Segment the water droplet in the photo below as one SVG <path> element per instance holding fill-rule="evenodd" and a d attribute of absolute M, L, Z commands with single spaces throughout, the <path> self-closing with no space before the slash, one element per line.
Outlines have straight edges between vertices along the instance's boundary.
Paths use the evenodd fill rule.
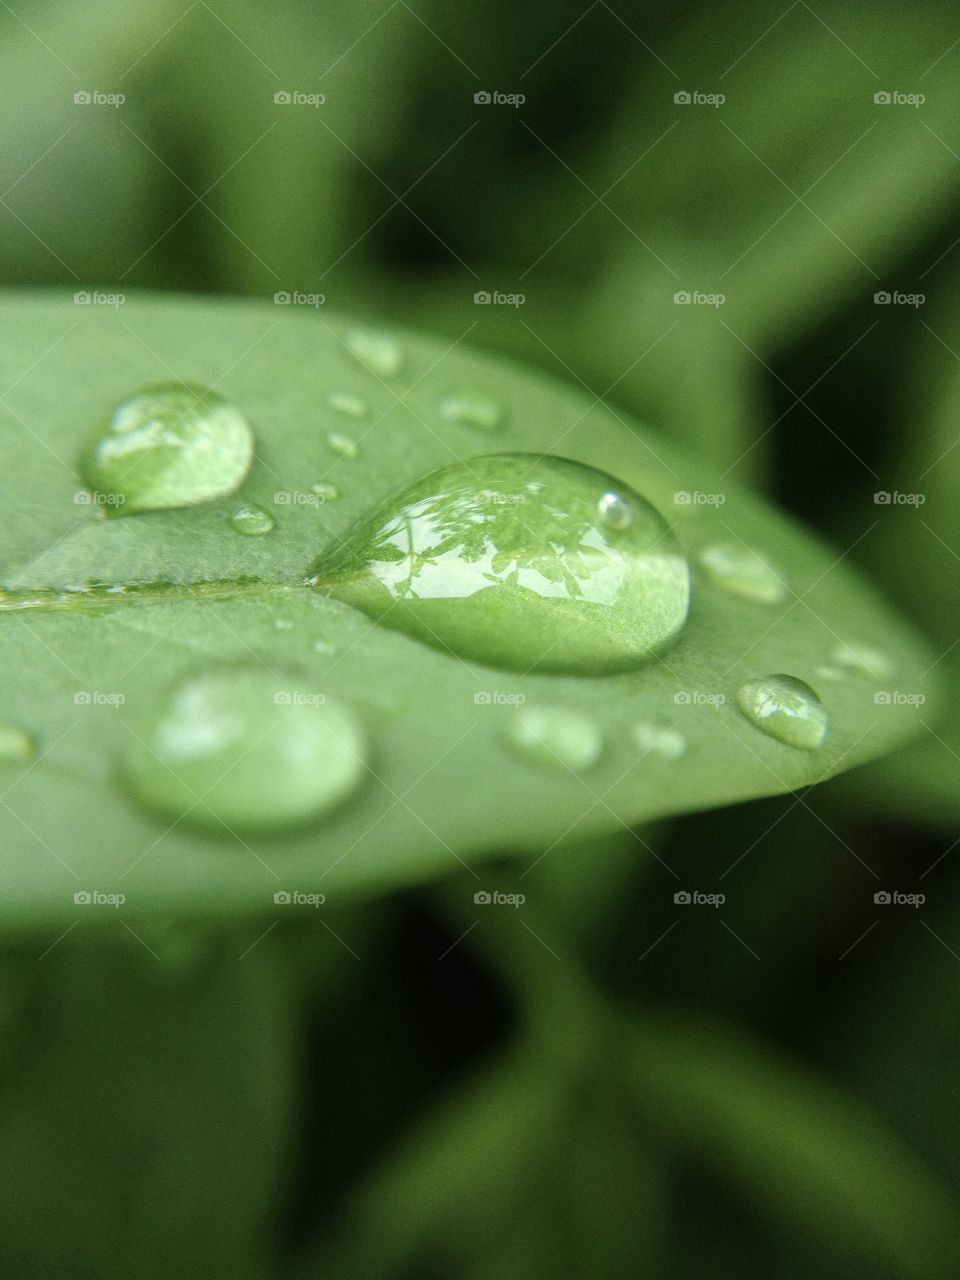
<path fill-rule="evenodd" d="M 332 654 L 335 650 L 335 646 L 325 640 L 319 639 L 315 639 L 312 645 L 313 651 L 320 654 Z"/>
<path fill-rule="evenodd" d="M 620 493 L 610 491 L 601 496 L 598 503 L 598 513 L 603 523 L 611 529 L 620 530 L 626 529 L 632 523 L 634 512 L 631 503 Z"/>
<path fill-rule="evenodd" d="M 5 722 L 0 722 L 0 764 L 25 763 L 33 759 L 35 752 L 35 745 L 33 740 L 21 727 Z"/>
<path fill-rule="evenodd" d="M 498 402 L 486 394 L 479 392 L 466 391 L 449 394 L 438 403 L 438 411 L 444 419 L 463 425 L 479 428 L 485 430 L 495 430 L 503 421 L 503 411 Z"/>
<path fill-rule="evenodd" d="M 355 418 L 363 418 L 367 412 L 366 402 L 358 396 L 348 393 L 336 392 L 329 395 L 328 402 L 333 409 L 343 415 Z"/>
<path fill-rule="evenodd" d="M 884 679 L 894 674 L 894 665 L 887 655 L 874 648 L 857 644 L 841 643 L 836 645 L 831 655 L 832 662 L 845 670 L 870 679 Z"/>
<path fill-rule="evenodd" d="M 818 696 L 811 687 L 793 676 L 778 674 L 759 678 L 743 685 L 737 695 L 738 704 L 749 720 L 771 737 L 787 745 L 805 750 L 814 750 L 821 745 L 827 730 L 827 716 Z"/>
<path fill-rule="evenodd" d="M 316 482 L 311 485 L 311 492 L 323 502 L 334 501 L 339 497 L 339 490 L 332 484 L 324 482 Z"/>
<path fill-rule="evenodd" d="M 169 383 L 150 387 L 119 403 L 98 430 L 81 460 L 83 477 L 93 490 L 111 500 L 103 509 L 119 515 L 186 506 L 224 496 L 237 488 L 248 471 L 253 455 L 253 435 L 244 415 L 213 392 L 192 384 Z"/>
<path fill-rule="evenodd" d="M 271 513 L 254 504 L 246 504 L 237 508 L 229 518 L 229 523 L 235 531 L 246 536 L 257 537 L 270 532 L 275 526 L 275 520 Z"/>
<path fill-rule="evenodd" d="M 602 733 L 594 721 L 581 714 L 560 708 L 549 707 L 523 706 L 513 718 L 507 729 L 507 740 L 526 757 L 553 768 L 576 771 L 584 770 L 596 762 L 602 750 Z"/>
<path fill-rule="evenodd" d="M 426 476 L 386 504 L 316 567 L 310 582 L 394 628 L 461 657 L 510 668 L 596 673 L 629 669 L 651 657 L 682 629 L 689 606 L 689 573 L 686 559 L 663 518 L 645 499 L 604 473 L 570 460 L 526 454 L 503 454 L 472 459 Z M 597 513 L 601 496 L 614 491 L 633 507 L 628 529 L 611 531 Z"/>
<path fill-rule="evenodd" d="M 294 624 L 291 620 L 283 618 L 275 618 L 273 624 L 275 631 L 290 631 L 294 629 Z"/>
<path fill-rule="evenodd" d="M 343 458 L 352 459 L 356 458 L 358 453 L 358 447 L 356 442 L 353 438 L 339 432 L 332 432 L 327 435 L 327 443 L 332 450 Z"/>
<path fill-rule="evenodd" d="M 362 781 L 365 751 L 362 729 L 350 708 L 304 689 L 303 678 L 293 675 L 284 680 L 268 672 L 239 667 L 195 675 L 181 684 L 158 705 L 131 743 L 124 763 L 126 776 L 140 800 L 163 815 L 194 827 L 228 833 L 230 829 L 274 831 L 315 817 L 340 803 Z"/>
<path fill-rule="evenodd" d="M 774 604 L 782 602 L 787 596 L 787 585 L 771 564 L 755 550 L 730 543 L 717 543 L 703 549 L 697 558 L 713 584 L 740 597 L 762 603 Z"/>
<path fill-rule="evenodd" d="M 672 727 L 656 723 L 641 722 L 634 725 L 632 729 L 632 738 L 639 751 L 645 756 L 651 754 L 670 760 L 678 760 L 686 751 L 686 741 L 683 735 Z"/>
<path fill-rule="evenodd" d="M 348 332 L 344 339 L 346 347 L 357 362 L 370 372 L 381 378 L 391 377 L 399 373 L 403 365 L 403 354 L 397 343 L 388 335 L 363 329 L 356 329 Z"/>

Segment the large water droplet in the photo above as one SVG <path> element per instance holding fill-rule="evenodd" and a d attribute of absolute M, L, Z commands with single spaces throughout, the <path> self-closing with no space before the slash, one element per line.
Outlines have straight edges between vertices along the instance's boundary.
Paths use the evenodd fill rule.
<path fill-rule="evenodd" d="M 749 720 L 771 737 L 789 746 L 806 750 L 814 750 L 821 745 L 827 730 L 827 715 L 816 692 L 801 680 L 788 675 L 778 674 L 764 677 L 745 683 L 737 693 L 738 704 Z"/>
<path fill-rule="evenodd" d="M 699 554 L 698 559 L 711 581 L 720 588 L 743 598 L 763 603 L 773 604 L 781 602 L 787 597 L 787 585 L 770 563 L 757 552 L 749 548 L 730 543 L 719 543 L 704 548 Z"/>
<path fill-rule="evenodd" d="M 111 501 L 103 507 L 121 515 L 190 505 L 223 496 L 235 490 L 248 471 L 253 454 L 253 435 L 244 415 L 213 392 L 192 384 L 172 383 L 150 387 L 121 402 L 98 429 L 80 464 L 87 484 Z"/>
<path fill-rule="evenodd" d="M 5 722 L 0 722 L 0 764 L 26 763 L 33 759 L 35 752 L 35 745 L 33 739 L 19 726 Z"/>
<path fill-rule="evenodd" d="M 403 367 L 403 353 L 395 340 L 388 335 L 363 329 L 356 329 L 348 332 L 344 339 L 346 347 L 359 364 L 380 378 L 395 376 Z"/>
<path fill-rule="evenodd" d="M 478 457 L 426 476 L 384 506 L 317 567 L 310 581 L 393 628 L 462 657 L 511 668 L 596 673 L 630 669 L 652 656 L 682 629 L 689 606 L 689 572 L 685 557 L 663 518 L 643 497 L 604 473 L 570 460 L 524 453 Z M 631 507 L 632 517 L 625 528 L 612 528 L 601 516 L 598 503 L 610 493 Z"/>
<path fill-rule="evenodd" d="M 246 536 L 255 537 L 262 536 L 271 531 L 275 526 L 274 516 L 266 510 L 254 504 L 244 504 L 236 509 L 229 518 L 229 523 L 235 531 Z"/>
<path fill-rule="evenodd" d="M 597 725 L 584 715 L 561 708 L 539 706 L 523 706 L 511 720 L 506 732 L 508 742 L 526 757 L 556 769 L 580 771 L 590 767 L 599 758 L 602 748 L 602 734 Z"/>
<path fill-rule="evenodd" d="M 482 392 L 464 391 L 450 394 L 441 399 L 438 405 L 439 414 L 448 421 L 485 430 L 495 430 L 503 420 L 503 410 L 496 400 Z"/>
<path fill-rule="evenodd" d="M 195 675 L 168 695 L 132 739 L 125 761 L 125 774 L 140 800 L 166 817 L 203 829 L 277 830 L 314 817 L 340 803 L 359 784 L 364 772 L 365 745 L 361 728 L 352 710 L 305 688 L 303 678 L 291 675 L 284 679 L 267 672 L 239 667 Z"/>
<path fill-rule="evenodd" d="M 669 760 L 676 760 L 683 756 L 686 749 L 686 741 L 683 734 L 667 725 L 648 722 L 639 722 L 632 727 L 632 738 L 637 748 L 643 756 L 652 755 Z"/>

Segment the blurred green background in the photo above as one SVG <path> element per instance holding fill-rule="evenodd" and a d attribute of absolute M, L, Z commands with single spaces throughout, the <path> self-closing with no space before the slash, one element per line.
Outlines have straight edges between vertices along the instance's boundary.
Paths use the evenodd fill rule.
<path fill-rule="evenodd" d="M 0 3 L 0 281 L 72 291 L 324 294 L 324 305 L 498 349 L 590 390 L 711 457 L 726 477 L 758 486 L 863 568 L 933 642 L 949 703 L 897 757 L 814 790 L 615 835 L 597 846 L 552 852 L 532 869 L 507 857 L 490 877 L 536 906 L 476 919 L 466 878 L 295 925 L 200 936 L 171 924 L 148 939 L 57 940 L 4 953 L 0 970 L 0 1264 L 13 1277 L 470 1277 L 946 1277 L 956 1272 L 960 1137 L 955 1085 L 960 1044 L 960 773 L 960 587 L 960 27 L 953 3 L 567 3 L 454 6 L 435 0 L 103 0 Z M 678 888 L 726 894 L 720 911 L 676 907 Z M 875 903 L 879 890 L 925 895 L 920 909 Z M 523 304 L 475 303 L 475 294 L 523 295 Z M 924 499 L 877 504 L 877 491 Z"/>

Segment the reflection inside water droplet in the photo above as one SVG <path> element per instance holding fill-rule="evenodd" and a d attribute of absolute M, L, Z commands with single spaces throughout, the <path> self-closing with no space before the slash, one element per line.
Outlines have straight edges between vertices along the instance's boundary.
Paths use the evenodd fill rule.
<path fill-rule="evenodd" d="M 461 657 L 513 668 L 598 673 L 629 669 L 650 658 L 679 633 L 687 616 L 690 578 L 686 559 L 662 517 L 642 496 L 602 472 L 567 459 L 520 454 L 478 457 L 426 476 L 387 503 L 316 568 L 311 581 L 391 627 Z M 600 516 L 599 503 L 610 493 L 632 510 L 627 526 L 613 528 Z"/>
<path fill-rule="evenodd" d="M 822 744 L 827 732 L 827 714 L 817 694 L 810 686 L 791 675 L 776 674 L 749 681 L 737 693 L 738 705 L 749 720 L 769 736 L 787 745 L 804 750 L 814 750 Z"/>

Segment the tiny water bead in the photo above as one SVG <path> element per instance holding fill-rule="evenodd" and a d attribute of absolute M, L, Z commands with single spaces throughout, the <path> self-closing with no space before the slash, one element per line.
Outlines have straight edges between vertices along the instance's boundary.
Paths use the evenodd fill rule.
<path fill-rule="evenodd" d="M 552 768 L 577 772 L 587 769 L 596 762 L 602 751 L 603 740 L 601 731 L 594 721 L 582 714 L 561 708 L 541 706 L 524 706 L 513 716 L 505 733 L 509 744 L 527 758 Z"/>
<path fill-rule="evenodd" d="M 441 417 L 448 421 L 485 430 L 494 430 L 502 423 L 504 415 L 501 405 L 492 397 L 481 392 L 464 391 L 450 394 L 442 398 L 438 405 L 438 411 Z"/>
<path fill-rule="evenodd" d="M 683 628 L 689 605 L 689 572 L 687 560 L 662 516 L 640 495 L 601 471 L 568 459 L 527 454 L 502 454 L 475 458 L 427 475 L 385 504 L 328 557 L 317 564 L 309 581 L 384 624 L 457 656 L 511 669 L 599 674 L 635 668 L 663 648 Z M 633 516 L 624 528 L 612 527 L 600 516 L 600 501 L 610 493 L 629 506 Z"/>
<path fill-rule="evenodd" d="M 146 388 L 119 403 L 97 430 L 82 459 L 81 468 L 85 482 L 97 493 L 111 500 L 108 513 L 122 515 L 187 506 L 224 496 L 236 490 L 249 469 L 253 455 L 253 432 L 242 414 L 210 390 L 189 383 L 167 383 Z"/>
<path fill-rule="evenodd" d="M 367 415 L 367 406 L 365 401 L 358 396 L 349 393 L 339 392 L 329 394 L 328 401 L 329 405 L 337 412 L 345 416 L 359 419 Z"/>
<path fill-rule="evenodd" d="M 311 493 L 322 502 L 335 501 L 339 496 L 339 490 L 332 484 L 325 482 L 317 482 L 310 485 Z"/>
<path fill-rule="evenodd" d="M 358 454 L 358 446 L 355 440 L 351 437 L 338 432 L 332 432 L 327 435 L 327 444 L 338 456 L 348 459 L 355 459 Z"/>
<path fill-rule="evenodd" d="M 786 583 L 771 564 L 757 552 L 747 547 L 729 543 L 717 543 L 704 548 L 699 554 L 698 560 L 712 583 L 722 589 L 742 598 L 762 603 L 773 604 L 779 603 L 786 599 L 788 593 Z"/>
<path fill-rule="evenodd" d="M 864 645 L 848 643 L 838 643 L 831 654 L 831 662 L 846 671 L 871 679 L 884 679 L 894 674 L 894 664 L 888 656 L 877 649 Z"/>
<path fill-rule="evenodd" d="M 132 736 L 123 769 L 132 790 L 146 806 L 169 819 L 205 830 L 275 831 L 312 819 L 338 805 L 358 786 L 364 774 L 366 749 L 362 729 L 352 710 L 340 703 L 303 690 L 303 677 L 291 674 L 285 680 L 270 672 L 239 667 L 193 675 L 168 694 Z"/>
<path fill-rule="evenodd" d="M 0 766 L 6 764 L 27 763 L 34 758 L 36 748 L 33 739 L 19 726 L 6 722 L 0 722 Z"/>
<path fill-rule="evenodd" d="M 391 377 L 400 372 L 404 363 L 403 354 L 400 347 L 393 338 L 386 334 L 364 329 L 353 329 L 345 335 L 344 342 L 347 349 L 359 364 L 370 372 L 381 378 Z"/>
<path fill-rule="evenodd" d="M 634 744 L 643 756 L 652 755 L 668 760 L 676 760 L 682 757 L 686 750 L 686 741 L 683 734 L 669 726 L 650 722 L 640 722 L 633 726 L 631 733 Z"/>
<path fill-rule="evenodd" d="M 254 537 L 262 536 L 270 532 L 275 526 L 275 519 L 267 510 L 254 504 L 246 504 L 237 508 L 229 517 L 229 523 L 235 531 L 245 536 Z"/>
<path fill-rule="evenodd" d="M 827 715 L 816 692 L 801 680 L 788 675 L 776 674 L 749 681 L 742 686 L 737 694 L 738 705 L 749 720 L 769 736 L 786 745 L 805 750 L 816 750 L 822 743 L 827 731 Z"/>

